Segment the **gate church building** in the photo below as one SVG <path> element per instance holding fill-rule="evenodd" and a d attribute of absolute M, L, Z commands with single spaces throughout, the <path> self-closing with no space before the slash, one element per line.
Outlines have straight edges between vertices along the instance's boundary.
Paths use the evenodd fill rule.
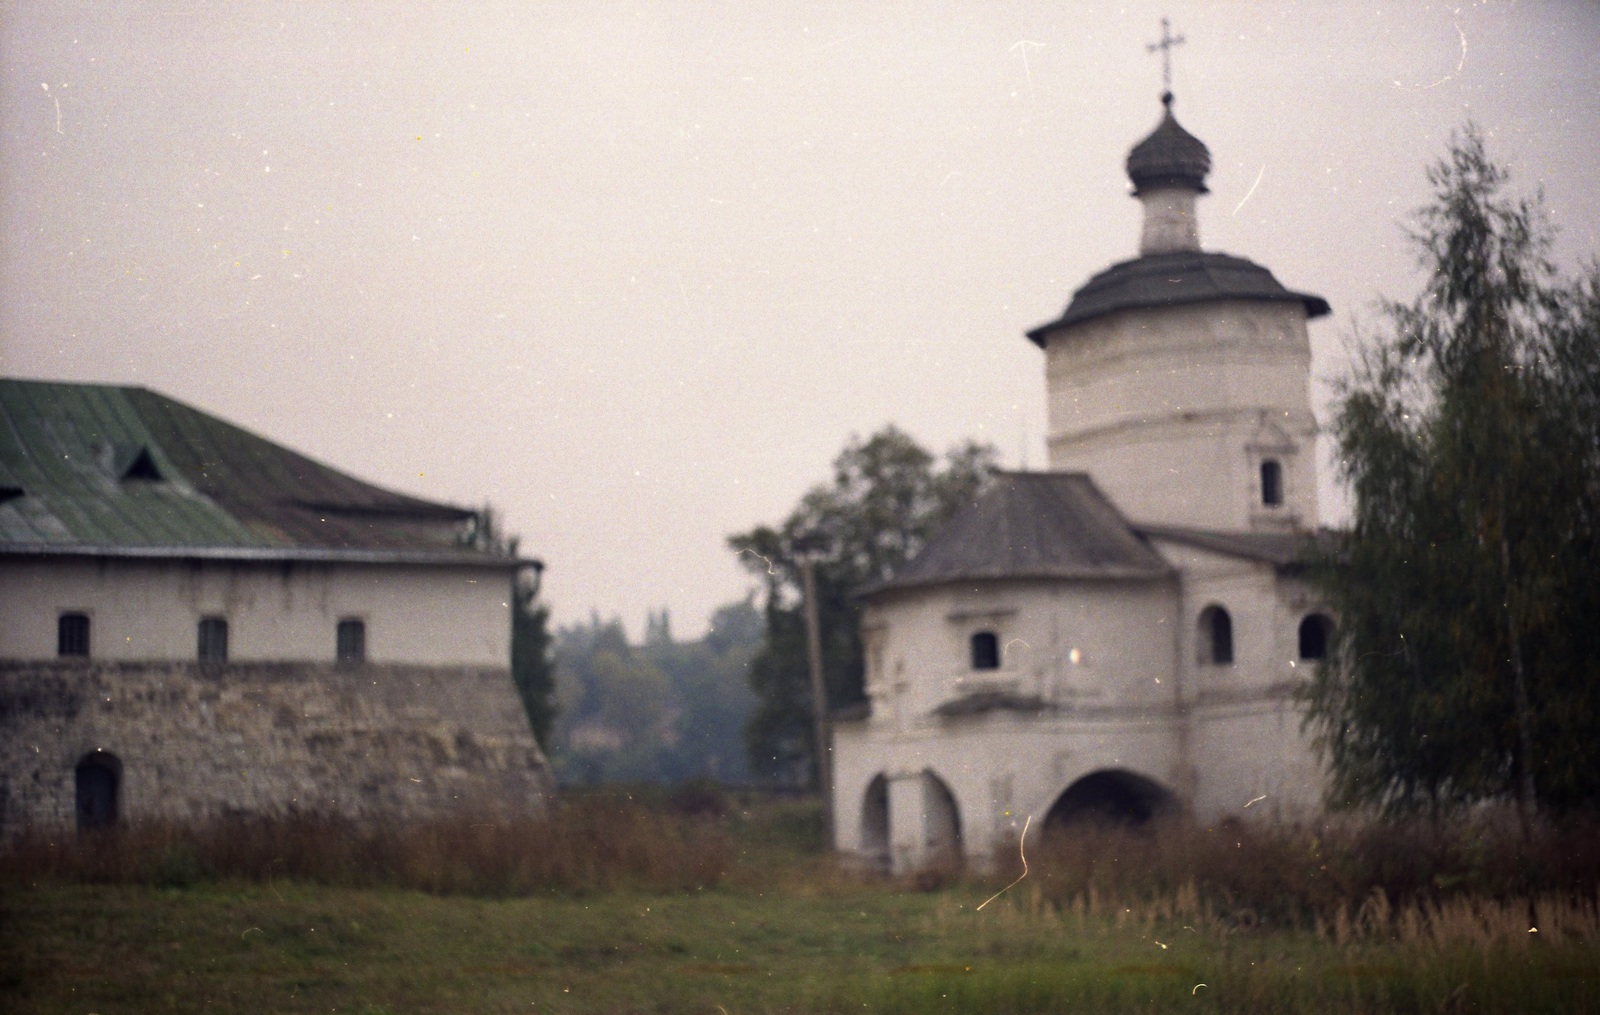
<path fill-rule="evenodd" d="M 1138 823 L 1166 812 L 1186 812 L 1203 821 L 1250 813 L 1289 818 L 1319 808 L 1324 779 L 1304 734 L 1294 694 L 1326 649 L 1331 622 L 1319 610 L 1297 562 L 1318 521 L 1307 321 L 1330 312 L 1322 297 L 1286 290 L 1267 269 L 1242 258 L 1201 250 L 1195 212 L 1211 163 L 1207 147 L 1177 123 L 1168 91 L 1161 122 L 1127 157 L 1127 171 L 1145 213 L 1138 257 L 1103 270 L 1076 291 L 1062 316 L 1027 333 L 1045 351 L 1050 472 L 1003 472 L 980 499 L 958 516 L 894 577 L 869 591 L 863 620 L 868 708 L 834 725 L 836 846 L 902 872 L 954 850 L 979 863 L 1057 824 L 1091 816 Z"/>

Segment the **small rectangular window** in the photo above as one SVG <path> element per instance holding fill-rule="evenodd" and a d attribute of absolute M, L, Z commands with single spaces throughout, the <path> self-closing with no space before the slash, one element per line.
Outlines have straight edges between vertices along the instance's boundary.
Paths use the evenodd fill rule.
<path fill-rule="evenodd" d="M 337 628 L 336 658 L 340 664 L 358 664 L 366 661 L 365 630 L 364 623 L 361 619 L 347 618 L 339 621 Z"/>
<path fill-rule="evenodd" d="M 203 618 L 199 621 L 198 632 L 198 660 L 203 663 L 223 663 L 227 661 L 228 653 L 228 626 L 226 618 L 213 616 Z"/>
<path fill-rule="evenodd" d="M 58 655 L 62 657 L 88 657 L 90 653 L 90 621 L 87 615 L 80 613 L 62 613 L 58 619 Z"/>

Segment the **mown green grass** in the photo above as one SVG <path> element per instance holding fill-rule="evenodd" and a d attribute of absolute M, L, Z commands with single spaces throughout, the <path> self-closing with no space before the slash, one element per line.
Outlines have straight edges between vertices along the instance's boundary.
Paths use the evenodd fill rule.
<path fill-rule="evenodd" d="M 983 893 L 965 886 L 924 893 L 885 884 L 800 881 L 765 890 L 752 886 L 663 894 L 608 892 L 576 898 L 483 899 L 284 883 L 218 883 L 179 889 L 77 885 L 10 886 L 0 904 L 0 1010 L 19 1013 L 188 1011 L 277 1012 L 764 1012 L 1401 1011 L 1571 1012 L 1600 1009 L 1600 962 L 1592 943 L 1433 947 L 1371 940 L 1340 946 L 1307 932 L 1236 932 L 1098 915 L 1061 914 L 1020 888 L 978 913 Z"/>

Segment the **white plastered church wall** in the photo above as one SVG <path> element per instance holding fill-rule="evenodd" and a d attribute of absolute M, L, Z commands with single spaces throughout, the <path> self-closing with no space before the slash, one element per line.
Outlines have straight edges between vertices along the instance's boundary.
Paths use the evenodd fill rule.
<path fill-rule="evenodd" d="M 1314 423 L 1308 397 L 1310 354 L 1304 309 L 1298 303 L 1231 300 L 1117 312 L 1073 326 L 1069 333 L 1051 337 L 1046 350 L 1050 462 L 1052 469 L 1088 472 L 1125 514 L 1139 521 L 1220 529 L 1282 528 L 1315 523 Z M 1283 471 L 1283 503 L 1268 512 L 1261 503 L 1259 466 L 1265 457 L 1279 461 Z"/>

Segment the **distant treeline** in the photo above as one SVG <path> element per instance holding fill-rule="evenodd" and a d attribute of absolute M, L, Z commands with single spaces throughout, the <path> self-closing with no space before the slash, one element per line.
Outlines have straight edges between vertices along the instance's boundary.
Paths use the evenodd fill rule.
<path fill-rule="evenodd" d="M 601 620 L 596 613 L 585 623 L 558 628 L 555 639 L 557 713 L 549 746 L 556 777 L 564 786 L 615 782 L 679 782 L 691 779 L 710 779 L 725 783 L 751 782 L 744 731 L 756 700 L 748 681 L 749 664 L 764 636 L 764 619 L 749 599 L 723 606 L 714 613 L 707 636 L 695 641 L 673 641 L 667 610 L 650 615 L 643 645 L 631 645 L 619 619 Z"/>

